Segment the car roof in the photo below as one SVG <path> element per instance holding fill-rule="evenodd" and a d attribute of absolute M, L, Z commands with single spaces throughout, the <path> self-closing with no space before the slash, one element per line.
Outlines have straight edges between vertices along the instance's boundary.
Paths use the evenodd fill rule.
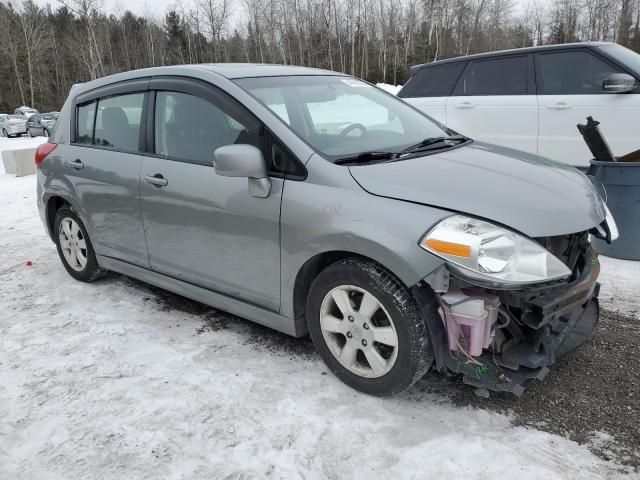
<path fill-rule="evenodd" d="M 106 86 L 120 82 L 164 75 L 179 76 L 188 76 L 192 74 L 196 78 L 201 77 L 203 72 L 212 73 L 228 80 L 253 77 L 306 76 L 350 76 L 346 74 L 322 69 L 285 65 L 246 63 L 213 63 L 209 64 L 195 64 L 153 67 L 117 73 L 87 82 L 74 84 L 71 88 L 71 94 L 78 95 L 100 87 Z"/>
<path fill-rule="evenodd" d="M 608 42 L 576 42 L 578 43 L 557 44 L 504 50 L 468 55 L 464 55 L 436 61 L 428 63 L 415 65 L 409 68 L 413 74 L 425 67 L 451 63 L 462 62 L 479 59 L 497 57 L 506 55 L 535 53 L 540 52 L 546 52 L 558 50 L 567 50 L 612 45 L 616 43 Z"/>
<path fill-rule="evenodd" d="M 229 79 L 253 77 L 288 76 L 329 75 L 340 75 L 344 76 L 346 74 L 326 70 L 306 67 L 286 65 L 268 64 L 242 63 L 219 63 L 217 64 L 204 64 L 194 65 L 195 67 L 208 69 Z"/>

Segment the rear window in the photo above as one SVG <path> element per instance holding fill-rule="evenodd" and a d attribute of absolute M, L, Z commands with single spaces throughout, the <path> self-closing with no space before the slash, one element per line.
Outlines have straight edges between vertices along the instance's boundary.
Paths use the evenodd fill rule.
<path fill-rule="evenodd" d="M 528 67 L 529 61 L 527 56 L 497 58 L 470 62 L 456 88 L 455 95 L 471 96 L 500 95 L 526 95 L 528 91 Z"/>
<path fill-rule="evenodd" d="M 93 135 L 95 115 L 95 111 L 97 102 L 96 101 L 83 105 L 82 105 L 77 108 L 76 123 L 77 130 L 76 131 L 76 143 L 85 144 L 93 144 Z"/>
<path fill-rule="evenodd" d="M 427 97 L 440 97 L 450 95 L 458 78 L 466 63 L 464 62 L 459 62 L 442 65 L 423 68 L 414 75 L 411 78 L 398 94 L 398 96 L 404 98 Z"/>
<path fill-rule="evenodd" d="M 76 130 L 75 143 L 88 144 L 124 151 L 139 151 L 140 131 L 145 93 L 129 94 L 107 97 L 78 106 L 76 112 Z"/>
<path fill-rule="evenodd" d="M 144 97 L 145 93 L 136 93 L 99 99 L 95 127 L 95 145 L 121 150 L 138 151 L 139 139 Z"/>

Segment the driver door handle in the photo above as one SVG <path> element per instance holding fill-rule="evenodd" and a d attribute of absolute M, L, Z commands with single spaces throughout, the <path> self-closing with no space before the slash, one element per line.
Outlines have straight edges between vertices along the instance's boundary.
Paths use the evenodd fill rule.
<path fill-rule="evenodd" d="M 564 110 L 572 108 L 573 107 L 569 104 L 565 102 L 557 102 L 559 103 L 551 104 L 546 106 L 547 109 L 556 110 Z"/>
<path fill-rule="evenodd" d="M 475 106 L 472 102 L 468 101 L 465 101 L 455 104 L 456 108 L 465 109 L 470 109 L 475 107 Z"/>
<path fill-rule="evenodd" d="M 168 181 L 160 174 L 156 174 L 152 176 L 145 176 L 144 179 L 145 182 L 157 187 L 163 187 L 168 185 Z"/>

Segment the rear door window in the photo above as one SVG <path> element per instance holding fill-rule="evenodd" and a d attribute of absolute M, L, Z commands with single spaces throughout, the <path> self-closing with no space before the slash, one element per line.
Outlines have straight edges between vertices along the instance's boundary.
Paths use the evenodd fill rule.
<path fill-rule="evenodd" d="M 611 74 L 624 72 L 611 64 L 586 51 L 567 51 L 562 52 L 543 54 L 538 54 L 538 59 L 542 84 L 540 94 L 553 95 L 579 95 L 608 93 L 603 90 L 603 81 Z"/>
<path fill-rule="evenodd" d="M 135 93 L 102 98 L 98 102 L 95 126 L 95 145 L 126 151 L 139 151 L 140 130 L 145 93 Z"/>
<path fill-rule="evenodd" d="M 427 97 L 441 97 L 450 95 L 466 63 L 464 61 L 455 63 L 423 68 L 414 75 L 411 78 L 398 94 L 398 96 L 404 98 Z"/>
<path fill-rule="evenodd" d="M 484 60 L 476 60 L 469 63 L 458 83 L 454 95 L 469 96 L 523 95 L 528 94 L 528 72 L 529 58 L 525 56 L 497 58 Z"/>
<path fill-rule="evenodd" d="M 93 140 L 95 113 L 97 102 L 93 101 L 84 105 L 82 105 L 77 108 L 76 123 L 77 129 L 75 142 L 81 144 L 92 144 Z"/>

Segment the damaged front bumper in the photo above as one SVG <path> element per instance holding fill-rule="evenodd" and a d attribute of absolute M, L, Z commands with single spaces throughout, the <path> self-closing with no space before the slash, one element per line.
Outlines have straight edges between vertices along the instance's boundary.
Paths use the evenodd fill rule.
<path fill-rule="evenodd" d="M 492 330 L 480 354 L 471 355 L 472 335 L 468 327 L 460 328 L 460 341 L 452 341 L 451 325 L 443 311 L 447 308 L 440 294 L 433 295 L 432 289 L 424 284 L 418 284 L 412 291 L 421 305 L 430 332 L 438 371 L 462 374 L 464 383 L 486 390 L 510 392 L 518 396 L 524 392 L 526 380 L 542 380 L 559 358 L 573 350 L 592 337 L 599 319 L 599 306 L 598 301 L 599 285 L 596 281 L 600 268 L 596 253 L 589 247 L 581 257 L 571 279 L 564 282 L 515 290 L 495 290 L 485 287 L 481 289 L 464 279 L 450 275 L 446 283 L 447 291 L 463 292 L 469 298 L 490 298 L 500 310 L 500 319 L 485 328 Z"/>

